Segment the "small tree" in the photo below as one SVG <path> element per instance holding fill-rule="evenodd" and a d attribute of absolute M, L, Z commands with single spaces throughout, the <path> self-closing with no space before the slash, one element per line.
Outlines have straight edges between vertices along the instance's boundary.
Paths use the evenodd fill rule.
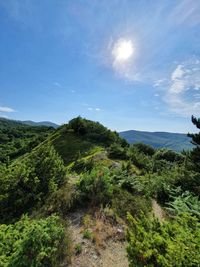
<path fill-rule="evenodd" d="M 199 172 L 200 172 L 200 131 L 199 133 L 191 134 L 189 132 L 188 136 L 192 138 L 192 139 L 191 143 L 196 146 L 192 151 L 191 154 L 191 159 L 193 163 L 194 169 Z M 191 119 L 193 124 L 199 129 L 200 129 L 200 118 L 198 118 L 198 119 L 193 116 L 192 115 L 192 119 Z"/>

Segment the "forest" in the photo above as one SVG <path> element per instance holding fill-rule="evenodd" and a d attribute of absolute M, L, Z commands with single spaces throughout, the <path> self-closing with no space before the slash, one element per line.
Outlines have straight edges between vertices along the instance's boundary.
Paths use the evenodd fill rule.
<path fill-rule="evenodd" d="M 88 240 L 96 250 L 104 248 L 109 239 L 124 243 L 129 267 L 145 266 L 172 267 L 195 267 L 200 265 L 200 133 L 188 134 L 194 147 L 192 150 L 177 152 L 164 148 L 155 149 L 151 146 L 140 143 L 131 145 L 116 132 L 111 131 L 99 123 L 78 117 L 55 129 L 43 126 L 29 126 L 5 119 L 0 119 L 0 267 L 39 267 L 76 266 L 70 264 L 84 253 L 84 242 L 74 242 L 69 222 L 72 214 L 82 213 L 81 227 L 83 240 Z M 192 122 L 195 128 L 200 129 L 200 119 L 192 116 Z M 157 214 L 154 209 L 155 202 L 163 214 Z"/>

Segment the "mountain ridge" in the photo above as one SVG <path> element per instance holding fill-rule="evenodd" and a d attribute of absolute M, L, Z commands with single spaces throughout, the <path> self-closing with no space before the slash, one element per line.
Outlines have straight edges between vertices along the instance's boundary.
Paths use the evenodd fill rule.
<path fill-rule="evenodd" d="M 145 143 L 145 144 L 153 146 L 155 148 L 166 148 L 171 149 L 175 151 L 179 151 L 191 149 L 193 148 L 193 146 L 190 142 L 190 138 L 186 134 L 182 133 L 175 133 L 160 131 L 153 132 L 145 131 L 133 130 L 129 130 L 127 131 L 123 131 L 119 133 L 120 136 L 126 139 L 126 141 L 130 143 L 130 144 L 139 143 Z"/>

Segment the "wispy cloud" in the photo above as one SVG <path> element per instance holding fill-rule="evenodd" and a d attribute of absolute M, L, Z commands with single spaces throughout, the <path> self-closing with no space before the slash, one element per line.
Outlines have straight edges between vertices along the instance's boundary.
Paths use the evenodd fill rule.
<path fill-rule="evenodd" d="M 98 112 L 102 110 L 99 108 L 88 107 L 87 110 L 91 111 L 95 111 Z"/>
<path fill-rule="evenodd" d="M 175 6 L 170 15 L 169 18 L 171 22 L 171 23 L 176 24 L 176 25 L 187 24 L 191 26 L 195 26 L 199 24 L 200 22 L 200 5 L 198 0 L 182 0 Z"/>
<path fill-rule="evenodd" d="M 54 82 L 54 85 L 57 87 L 62 88 L 62 85 L 58 82 Z"/>
<path fill-rule="evenodd" d="M 15 112 L 15 110 L 9 107 L 6 107 L 0 106 L 0 112 L 11 113 L 11 112 Z"/>
<path fill-rule="evenodd" d="M 180 64 L 178 64 L 171 74 L 168 82 L 165 82 L 161 85 L 167 89 L 164 95 L 164 100 L 168 105 L 171 111 L 183 116 L 190 116 L 193 114 L 199 116 L 200 114 L 200 102 L 198 90 L 200 93 L 200 61 L 197 57 L 193 57 L 187 61 L 185 61 Z"/>

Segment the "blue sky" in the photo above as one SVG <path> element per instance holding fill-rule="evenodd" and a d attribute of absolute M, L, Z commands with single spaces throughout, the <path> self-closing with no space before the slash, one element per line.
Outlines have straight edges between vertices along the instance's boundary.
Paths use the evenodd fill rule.
<path fill-rule="evenodd" d="M 0 115 L 12 119 L 41 121 L 47 120 L 59 123 L 63 123 L 78 115 L 94 120 L 99 121 L 108 127 L 119 131 L 131 129 L 154 131 L 186 132 L 196 130 L 190 121 L 191 114 L 200 116 L 200 1 L 196 0 L 100 0 L 8 0 L 0 0 Z"/>

